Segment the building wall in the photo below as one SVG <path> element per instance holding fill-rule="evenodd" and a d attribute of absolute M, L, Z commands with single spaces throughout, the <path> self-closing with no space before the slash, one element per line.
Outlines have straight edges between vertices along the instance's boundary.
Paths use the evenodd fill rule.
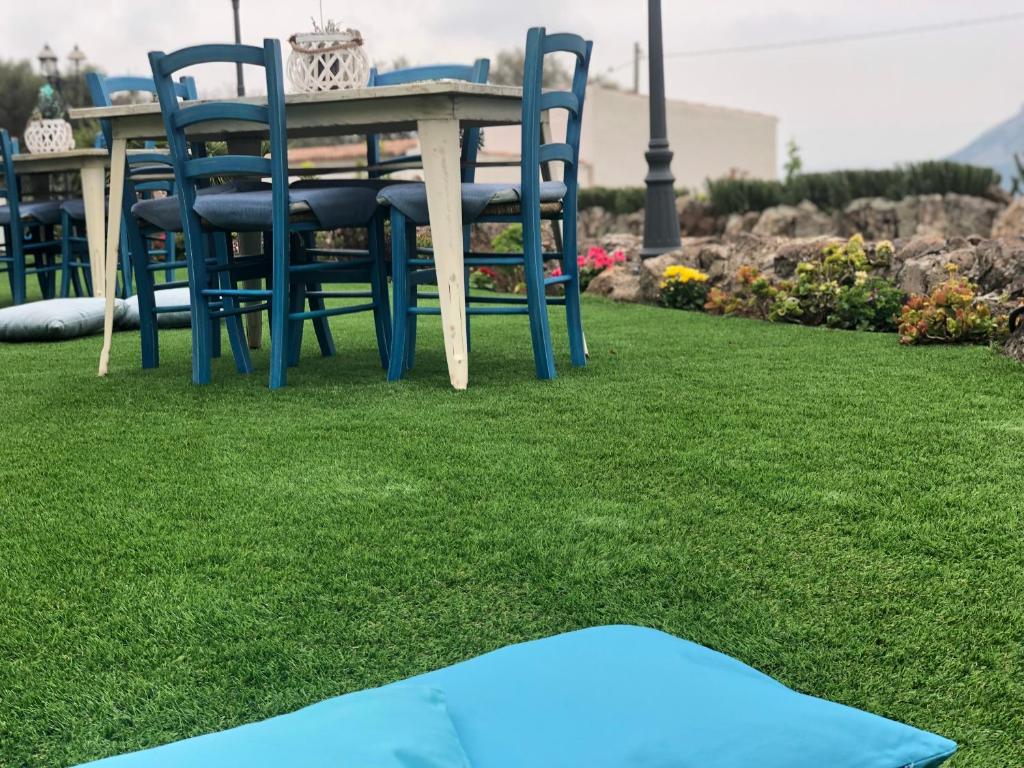
<path fill-rule="evenodd" d="M 777 175 L 777 118 L 764 114 L 671 100 L 666 104 L 670 146 L 674 154 L 672 168 L 678 186 L 694 189 L 702 188 L 706 179 L 720 177 L 735 172 L 754 178 L 774 179 Z M 647 169 L 644 153 L 650 136 L 647 96 L 593 86 L 587 92 L 581 148 L 581 186 L 642 186 Z M 517 127 L 487 128 L 481 160 L 498 160 L 519 156 L 520 135 Z M 481 168 L 476 177 L 481 181 L 509 181 L 517 176 L 515 169 Z M 565 112 L 558 110 L 553 113 L 552 132 L 556 140 L 564 136 Z"/>

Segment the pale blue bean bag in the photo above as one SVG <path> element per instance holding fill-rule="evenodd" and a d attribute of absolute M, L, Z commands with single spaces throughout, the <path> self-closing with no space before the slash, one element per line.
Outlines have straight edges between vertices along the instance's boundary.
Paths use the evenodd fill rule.
<path fill-rule="evenodd" d="M 105 299 L 90 297 L 58 298 L 31 302 L 0 309 L 0 342 L 22 342 L 63 340 L 102 332 L 104 323 Z M 122 300 L 114 299 L 114 323 L 120 323 L 125 313 L 125 306 Z"/>
<path fill-rule="evenodd" d="M 730 657 L 657 631 L 627 625 L 593 628 L 505 648 L 468 661 L 376 689 L 343 696 L 271 720 L 90 764 L 94 768 L 261 768 L 292 766 L 304 768 L 782 768 L 934 768 L 953 754 L 957 745 L 946 738 L 845 706 L 800 694 Z"/>

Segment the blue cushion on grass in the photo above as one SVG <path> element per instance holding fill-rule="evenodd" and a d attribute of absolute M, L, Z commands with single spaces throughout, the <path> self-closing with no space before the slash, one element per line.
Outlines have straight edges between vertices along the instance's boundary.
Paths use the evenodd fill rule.
<path fill-rule="evenodd" d="M 877 716 L 799 693 L 728 656 L 654 630 L 627 626 L 594 628 L 504 648 L 464 662 L 377 689 L 343 696 L 272 720 L 92 764 L 106 768 L 242 768 L 356 766 L 368 768 L 458 766 L 477 768 L 908 768 L 935 768 L 957 749 L 951 740 Z M 403 691 L 410 698 L 397 701 L 386 697 Z M 377 759 L 376 745 L 386 757 Z"/>
<path fill-rule="evenodd" d="M 525 766 L 585 766 L 589 768 L 874 768 L 932 768 L 950 756 L 957 746 L 947 739 L 878 716 L 796 692 L 733 658 L 658 631 L 628 626 L 593 628 L 509 647 L 395 685 L 432 685 L 445 693 L 450 714 L 474 768 L 521 768 Z"/>
<path fill-rule="evenodd" d="M 476 220 L 488 205 L 502 203 L 515 203 L 521 200 L 521 184 L 485 183 L 462 183 L 462 195 L 463 221 L 468 223 Z M 389 186 L 383 189 L 378 196 L 378 201 L 383 204 L 391 205 L 398 209 L 415 224 L 427 224 L 429 217 L 425 184 L 419 183 L 411 184 L 407 183 Z M 546 181 L 540 183 L 540 192 L 541 202 L 557 202 L 564 198 L 567 191 L 563 181 Z"/>
<path fill-rule="evenodd" d="M 0 341 L 10 342 L 63 340 L 101 332 L 103 328 L 105 308 L 105 299 L 90 297 L 58 298 L 32 302 L 0 309 Z M 114 299 L 114 319 L 115 325 L 121 321 L 125 312 L 125 304 L 121 299 Z"/>
<path fill-rule="evenodd" d="M 292 713 L 218 733 L 205 735 L 144 751 L 105 759 L 87 765 L 95 768 L 326 768 L 471 768 L 447 713 L 443 693 L 427 687 L 408 686 L 403 688 L 374 689 L 328 700 Z"/>

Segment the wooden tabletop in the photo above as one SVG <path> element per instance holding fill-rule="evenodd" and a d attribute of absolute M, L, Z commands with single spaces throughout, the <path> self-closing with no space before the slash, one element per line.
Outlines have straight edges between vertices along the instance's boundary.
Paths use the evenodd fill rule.
<path fill-rule="evenodd" d="M 424 96 L 440 94 L 505 98 L 519 101 L 522 97 L 522 88 L 514 86 L 472 83 L 458 80 L 434 80 L 405 84 L 308 93 L 286 94 L 285 106 L 352 101 L 401 98 L 412 96 Z M 96 119 L 126 117 L 155 114 L 160 112 L 159 103 L 147 103 L 118 105 L 107 107 L 84 107 L 69 109 L 71 119 Z M 247 103 L 266 103 L 266 95 L 193 101 L 184 103 L 186 107 L 210 101 L 235 101 Z"/>

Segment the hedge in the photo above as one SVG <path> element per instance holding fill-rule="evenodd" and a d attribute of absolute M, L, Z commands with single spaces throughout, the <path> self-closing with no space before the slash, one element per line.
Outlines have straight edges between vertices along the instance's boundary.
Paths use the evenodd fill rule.
<path fill-rule="evenodd" d="M 787 182 L 744 179 L 708 179 L 709 198 L 716 215 L 754 211 L 759 212 L 769 207 L 785 204 L 794 205 L 808 199 L 821 209 L 829 212 L 844 208 L 853 200 L 865 197 L 881 197 L 897 201 L 908 195 L 957 193 L 987 198 L 1000 181 L 1000 175 L 990 168 L 943 161 L 932 161 L 901 166 L 887 170 L 850 170 L 797 175 Z"/>

